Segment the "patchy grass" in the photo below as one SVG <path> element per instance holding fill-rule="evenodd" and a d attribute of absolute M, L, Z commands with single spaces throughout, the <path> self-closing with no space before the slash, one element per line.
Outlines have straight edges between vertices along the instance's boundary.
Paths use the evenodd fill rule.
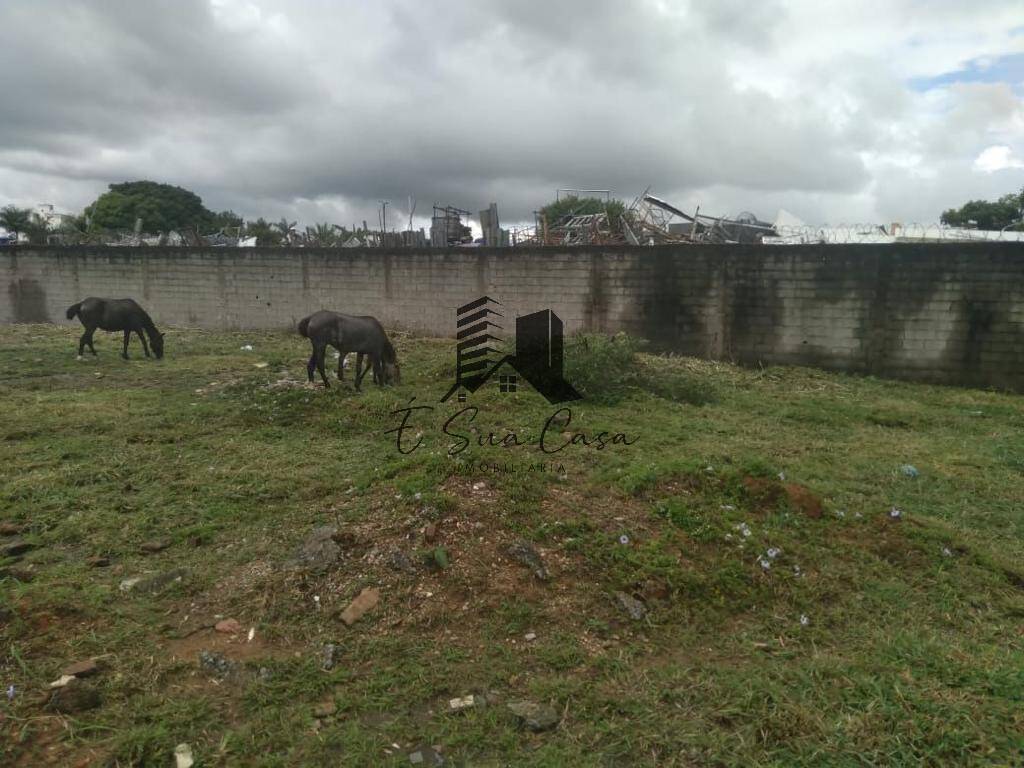
<path fill-rule="evenodd" d="M 623 431 L 633 445 L 573 445 L 547 456 L 534 445 L 492 446 L 513 431 L 521 443 L 536 439 L 554 408 L 530 391 L 499 395 L 496 385 L 469 397 L 479 411 L 452 424 L 470 446 L 453 458 L 440 425 L 464 405 L 437 403 L 453 376 L 451 343 L 397 336 L 404 385 L 396 388 L 305 387 L 306 343 L 292 334 L 169 331 L 165 360 L 119 359 L 115 335 L 96 340 L 100 357 L 77 361 L 73 326 L 0 327 L 0 520 L 17 525 L 34 550 L 0 563 L 0 684 L 15 691 L 0 707 L 0 761 L 5 765 L 169 765 L 175 744 L 188 742 L 201 765 L 405 765 L 416 744 L 440 745 L 449 760 L 477 765 L 1016 765 L 1024 754 L 1022 619 L 1024 615 L 1024 404 L 1018 396 L 847 377 L 800 369 L 742 370 L 723 364 L 642 355 L 628 338 L 571 344 L 568 370 L 589 397 L 572 405 L 572 420 L 549 428 L 547 446 Z M 62 716 L 43 707 L 47 686 L 69 663 L 98 656 L 100 707 Z M 336 528 L 337 562 L 322 573 L 288 566 L 303 539 L 325 524 Z M 521 729 L 501 703 L 517 697 L 550 704 L 562 719 L 556 730 L 536 735 Z M 157 593 L 121 592 L 123 579 L 178 568 L 186 575 Z M 349 628 L 338 613 L 366 586 L 380 588 L 380 603 Z M 543 582 L 508 554 L 518 539 L 533 543 L 552 577 Z M 412 415 L 404 446 L 424 440 L 412 454 L 395 450 L 396 408 L 433 405 Z M 200 651 L 218 652 L 235 665 L 225 680 L 198 665 Z M 486 693 L 492 704 L 449 715 L 447 700 Z M 644 602 L 646 617 L 632 621 L 613 596 L 620 591 Z M 244 629 L 237 637 L 211 629 L 218 617 L 235 617 Z M 333 669 L 320 668 L 326 643 L 338 647 Z M 146 555 L 141 545 L 161 539 L 168 548 Z"/>

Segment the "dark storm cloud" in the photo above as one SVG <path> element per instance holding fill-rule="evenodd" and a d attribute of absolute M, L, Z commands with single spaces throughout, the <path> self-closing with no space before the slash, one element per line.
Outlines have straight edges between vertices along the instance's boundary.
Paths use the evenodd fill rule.
<path fill-rule="evenodd" d="M 910 91 L 907 81 L 933 65 L 917 48 L 902 62 L 883 52 L 904 38 L 872 31 L 870 14 L 816 17 L 816 5 L 796 2 L 726 3 L 640 2 L 452 2 L 440 7 L 404 0 L 376 4 L 226 0 L 166 3 L 86 2 L 70 6 L 48 0 L 10 0 L 0 7 L 0 27 L 11 33 L 0 50 L 1 71 L 15 73 L 4 97 L 10 108 L 0 124 L 0 197 L 30 204 L 45 195 L 68 208 L 80 207 L 113 180 L 152 178 L 192 187 L 214 208 L 231 207 L 245 214 L 348 222 L 373 217 L 377 199 L 417 196 L 421 215 L 435 200 L 477 210 L 496 200 L 505 220 L 526 219 L 560 187 L 602 187 L 629 199 L 648 186 L 682 200 L 702 198 L 732 214 L 753 200 L 766 207 L 795 201 L 824 216 L 851 205 L 865 210 L 916 183 L 906 164 L 941 156 L 957 182 L 986 142 L 1013 144 L 1021 104 L 1014 95 L 948 90 L 945 101 Z M 935 48 L 936 68 L 960 56 L 960 48 Z M 987 53 L 980 41 L 965 60 Z M 988 12 L 994 19 L 1007 4 L 993 3 Z M 914 16 L 905 2 L 891 12 Z M 886 179 L 886 194 L 874 191 L 880 178 Z M 944 24 L 957 10 L 941 7 Z"/>
<path fill-rule="evenodd" d="M 237 119 L 267 117 L 298 102 L 297 90 L 264 57 L 258 47 L 243 36 L 218 28 L 209 5 L 201 0 L 182 0 L 159 7 L 127 0 L 97 3 L 69 4 L 36 0 L 30 3 L 7 3 L 0 12 L 0 24 L 5 31 L 17 30 L 0 47 L 0 70 L 18 75 L 6 81 L 5 98 L 11 107 L 0 124 L 0 141 L 5 149 L 33 150 L 77 160 L 92 147 L 128 149 L 159 132 L 172 132 L 182 124 L 218 124 Z M 73 161 L 67 171 L 75 174 Z"/>

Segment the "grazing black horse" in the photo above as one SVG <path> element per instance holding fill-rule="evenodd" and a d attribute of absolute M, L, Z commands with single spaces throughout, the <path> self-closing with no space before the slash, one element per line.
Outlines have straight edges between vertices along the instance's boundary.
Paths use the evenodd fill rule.
<path fill-rule="evenodd" d="M 106 299 L 89 297 L 67 309 L 66 315 L 69 320 L 77 315 L 85 328 L 79 342 L 79 357 L 83 354 L 86 344 L 94 356 L 93 333 L 98 328 L 107 331 L 124 331 L 122 358 L 128 359 L 128 348 L 131 332 L 137 333 L 141 341 L 146 357 L 151 356 L 143 330 L 148 336 L 156 358 L 162 358 L 164 349 L 163 336 L 156 328 L 148 314 L 133 299 Z"/>
<path fill-rule="evenodd" d="M 343 380 L 344 357 L 350 352 L 357 352 L 355 388 L 359 389 L 363 378 L 372 365 L 374 382 L 380 385 L 400 382 L 400 372 L 395 351 L 382 326 L 375 318 L 368 316 L 352 316 L 325 310 L 321 310 L 298 322 L 298 332 L 311 341 L 312 353 L 307 366 L 308 380 L 313 382 L 314 371 L 318 369 L 326 388 L 330 386 L 324 367 L 326 349 L 328 345 L 335 347 L 340 353 L 337 372 L 339 380 Z M 362 368 L 364 355 L 369 358 L 366 368 Z"/>

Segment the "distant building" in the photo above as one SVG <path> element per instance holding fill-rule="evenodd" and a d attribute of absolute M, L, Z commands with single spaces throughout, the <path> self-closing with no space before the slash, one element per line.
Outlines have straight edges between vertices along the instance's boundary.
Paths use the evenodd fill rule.
<path fill-rule="evenodd" d="M 50 229 L 57 229 L 65 223 L 70 222 L 75 218 L 72 214 L 61 213 L 56 211 L 54 205 L 49 203 L 39 203 L 32 212 L 45 222 Z"/>

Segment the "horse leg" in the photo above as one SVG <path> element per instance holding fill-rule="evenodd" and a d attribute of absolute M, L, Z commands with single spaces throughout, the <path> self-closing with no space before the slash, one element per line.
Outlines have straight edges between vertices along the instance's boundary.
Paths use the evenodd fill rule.
<path fill-rule="evenodd" d="M 84 333 L 85 342 L 88 346 L 92 354 L 96 356 L 97 354 L 93 344 L 93 335 L 96 327 L 91 327 L 87 329 L 85 335 Z"/>
<path fill-rule="evenodd" d="M 363 363 L 364 359 L 367 356 L 362 352 L 357 353 L 356 366 L 356 376 L 357 380 L 361 383 L 362 379 L 365 374 Z"/>
<path fill-rule="evenodd" d="M 373 358 L 373 381 L 379 386 L 383 386 L 385 382 L 384 380 L 383 365 L 382 359 L 380 355 L 378 355 Z"/>
<path fill-rule="evenodd" d="M 313 383 L 316 366 L 316 351 L 315 344 L 307 365 L 307 374 L 309 383 Z"/>
<path fill-rule="evenodd" d="M 363 361 L 364 353 L 358 353 L 356 367 L 356 379 L 355 388 L 358 392 L 360 390 L 362 381 L 369 366 L 363 368 Z"/>
<path fill-rule="evenodd" d="M 129 358 L 127 352 L 130 339 L 131 331 L 126 329 L 123 333 L 123 346 L 122 359 L 128 360 Z"/>
<path fill-rule="evenodd" d="M 372 371 L 372 379 L 373 383 L 377 383 L 377 368 L 375 358 L 372 354 L 366 353 L 366 364 L 364 372 L 364 377 L 366 372 Z"/>
<path fill-rule="evenodd" d="M 326 388 L 330 387 L 329 381 L 325 371 L 325 364 L 326 344 L 317 343 L 314 353 L 316 360 L 316 366 L 320 374 Z"/>
<path fill-rule="evenodd" d="M 89 338 L 89 332 L 87 328 L 80 338 L 78 352 L 79 357 L 83 356 L 84 350 L 86 343 L 90 341 Z"/>
<path fill-rule="evenodd" d="M 145 337 L 142 331 L 137 329 L 136 332 L 142 344 L 145 353 L 145 357 L 150 358 L 150 353 L 149 348 Z"/>
<path fill-rule="evenodd" d="M 344 364 L 347 354 L 347 352 L 339 348 L 338 350 L 339 354 L 337 372 L 337 376 L 340 381 L 344 381 L 343 370 L 344 372 Z"/>

